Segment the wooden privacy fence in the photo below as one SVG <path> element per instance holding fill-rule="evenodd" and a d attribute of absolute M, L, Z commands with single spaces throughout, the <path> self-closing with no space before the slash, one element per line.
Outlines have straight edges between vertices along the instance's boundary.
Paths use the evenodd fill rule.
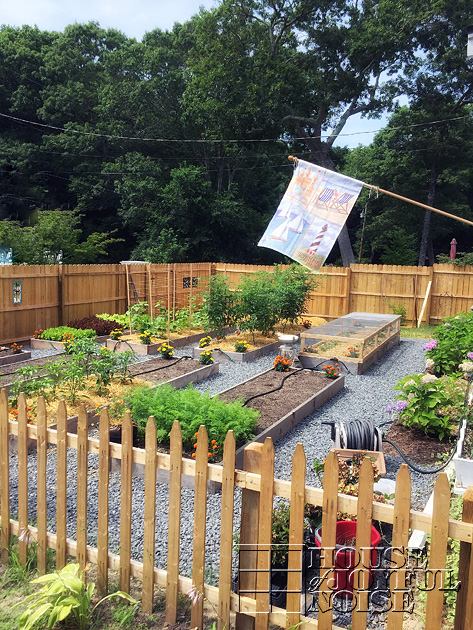
<path fill-rule="evenodd" d="M 385 313 L 393 313 L 388 304 L 405 307 L 407 320 L 416 324 L 422 311 L 422 321 L 429 324 L 437 324 L 444 318 L 469 310 L 473 303 L 473 266 L 459 267 L 446 264 L 429 267 L 375 265 L 353 264 L 350 268 L 334 267 L 323 267 L 319 276 L 320 284 L 310 297 L 307 307 L 307 316 L 334 319 L 352 312 Z M 241 265 L 216 263 L 215 272 L 229 277 L 231 283 L 235 286 L 243 275 L 262 270 L 272 271 L 272 266 Z"/>
<path fill-rule="evenodd" d="M 440 630 L 442 623 L 448 538 L 461 540 L 460 573 L 461 588 L 457 597 L 455 629 L 467 628 L 473 603 L 473 566 L 470 561 L 473 538 L 473 489 L 469 489 L 464 500 L 463 522 L 449 519 L 450 490 L 446 474 L 440 473 L 435 485 L 432 517 L 410 509 L 411 485 L 408 469 L 404 464 L 398 473 L 394 506 L 373 502 L 373 473 L 370 461 L 365 459 L 360 473 L 359 498 L 338 494 L 338 464 L 333 452 L 326 459 L 323 490 L 305 486 L 306 462 L 302 444 L 296 447 L 292 460 L 291 482 L 274 479 L 274 449 L 271 439 L 248 448 L 245 454 L 245 471 L 235 470 L 235 441 L 232 431 L 226 436 L 222 465 L 209 464 L 207 456 L 208 442 L 205 426 L 200 426 L 195 461 L 182 457 L 182 433 L 177 421 L 172 428 L 169 455 L 156 451 L 156 425 L 151 417 L 147 424 L 145 450 L 132 447 L 132 422 L 129 414 L 125 415 L 121 445 L 109 443 L 109 417 L 106 409 L 101 412 L 98 439 L 88 439 L 86 407 L 80 411 L 77 435 L 66 433 L 66 407 L 64 401 L 59 402 L 57 430 L 48 429 L 44 398 L 38 400 L 36 425 L 28 424 L 25 395 L 20 395 L 17 422 L 9 421 L 6 391 L 2 390 L 0 397 L 0 512 L 2 561 L 7 562 L 11 535 L 18 536 L 20 564 L 26 563 L 29 540 L 37 541 L 38 569 L 43 574 L 46 569 L 47 548 L 56 549 L 56 567 L 64 567 L 67 554 L 75 556 L 82 568 L 89 562 L 96 563 L 98 588 L 101 593 L 108 591 L 108 569 L 119 570 L 120 590 L 129 591 L 131 575 L 142 581 L 142 611 L 151 613 L 155 584 L 166 588 L 166 622 L 176 623 L 178 595 L 193 587 L 217 607 L 220 629 L 229 628 L 232 611 L 236 612 L 236 627 L 266 630 L 270 622 L 288 628 L 302 621 L 308 626 L 325 630 L 333 627 L 333 612 L 330 603 L 335 541 L 337 510 L 357 516 L 356 552 L 363 561 L 355 571 L 360 581 L 354 585 L 366 586 L 369 572 L 372 519 L 393 524 L 387 630 L 400 630 L 403 626 L 403 604 L 408 581 L 406 561 L 409 529 L 413 528 L 431 533 L 431 549 L 428 567 L 425 629 Z M 304 507 L 306 503 L 323 507 L 321 568 L 317 620 L 301 615 L 301 584 Z M 273 502 L 274 495 L 290 501 L 288 588 L 286 610 L 269 607 L 269 572 Z M 221 484 L 219 587 L 204 584 L 208 479 Z M 179 575 L 182 473 L 195 478 L 193 523 L 192 578 Z M 155 567 L 156 483 L 157 469 L 169 470 L 167 568 L 161 569 Z M 132 505 L 132 463 L 145 464 L 144 529 L 142 560 L 131 559 Z M 110 554 L 108 537 L 109 513 L 109 463 L 112 456 L 121 459 L 120 555 Z M 232 544 L 235 486 L 242 489 L 240 545 L 252 549 L 252 557 L 242 562 L 248 570 L 240 575 L 240 587 L 254 596 L 232 593 Z M 99 454 L 97 547 L 87 546 L 87 490 L 89 453 Z M 67 490 L 67 448 L 77 451 L 77 520 L 75 541 L 66 537 Z M 57 460 L 56 504 L 56 533 L 48 532 L 46 467 L 48 444 L 55 444 Z M 37 468 L 36 527 L 29 526 L 27 438 L 37 439 Z M 11 434 L 18 437 L 18 520 L 11 519 L 9 445 Z M 359 587 L 356 591 L 357 605 L 352 615 L 352 630 L 366 629 L 368 590 Z M 197 597 L 191 607 L 191 627 L 203 627 L 203 600 Z"/>
<path fill-rule="evenodd" d="M 149 302 L 151 315 L 155 305 L 159 302 L 172 311 L 189 306 L 189 299 L 194 297 L 198 304 L 210 275 L 225 274 L 235 286 L 243 275 L 261 270 L 273 270 L 271 266 L 243 265 L 220 263 L 180 263 L 159 265 L 155 264 L 0 266 L 0 343 L 11 343 L 29 338 L 36 329 L 65 324 L 69 321 L 103 312 L 124 314 L 128 305 L 141 301 Z M 412 267 L 356 264 L 348 268 L 325 267 L 320 275 L 320 285 L 310 298 L 308 305 L 308 315 L 322 317 L 330 320 L 352 312 L 392 313 L 389 304 L 405 307 L 407 319 L 415 324 L 421 314 L 423 322 L 436 324 L 446 317 L 470 310 L 473 303 L 473 266 L 461 267 L 446 264 L 429 267 Z M 19 282 L 22 288 L 17 295 L 21 301 L 13 304 L 13 283 Z"/>

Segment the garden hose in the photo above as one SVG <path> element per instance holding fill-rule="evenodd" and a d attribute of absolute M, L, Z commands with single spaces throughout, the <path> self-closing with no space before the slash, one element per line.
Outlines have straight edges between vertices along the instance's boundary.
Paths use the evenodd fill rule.
<path fill-rule="evenodd" d="M 236 361 L 229 356 L 226 352 L 219 348 L 213 348 L 212 351 L 217 350 L 223 354 L 232 362 L 237 363 Z"/>

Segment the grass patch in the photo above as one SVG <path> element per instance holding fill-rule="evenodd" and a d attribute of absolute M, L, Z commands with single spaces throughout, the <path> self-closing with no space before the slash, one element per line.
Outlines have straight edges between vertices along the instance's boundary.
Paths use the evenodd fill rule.
<path fill-rule="evenodd" d="M 435 332 L 439 326 L 433 325 L 421 325 L 419 328 L 401 327 L 401 331 L 400 333 L 402 338 L 413 338 L 424 339 L 428 340 L 435 337 Z"/>

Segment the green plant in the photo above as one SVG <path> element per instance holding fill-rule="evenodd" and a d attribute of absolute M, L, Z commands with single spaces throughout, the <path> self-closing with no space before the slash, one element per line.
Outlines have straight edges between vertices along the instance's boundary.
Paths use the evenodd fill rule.
<path fill-rule="evenodd" d="M 74 335 L 70 333 L 65 333 L 64 335 L 63 333 L 61 340 L 64 345 L 64 349 L 66 354 L 68 355 L 72 354 L 74 342 Z"/>
<path fill-rule="evenodd" d="M 345 356 L 349 357 L 353 357 L 355 358 L 359 356 L 359 347 L 357 346 L 351 346 L 347 349 L 347 353 L 345 353 Z"/>
<path fill-rule="evenodd" d="M 238 327 L 243 331 L 248 331 L 252 333 L 254 338 L 255 331 L 267 335 L 274 332 L 274 329 L 280 318 L 278 299 L 277 293 L 274 288 L 274 274 L 266 271 L 260 271 L 243 277 L 237 288 L 238 292 L 237 319 Z"/>
<path fill-rule="evenodd" d="M 212 355 L 212 351 L 208 350 L 200 353 L 199 362 L 203 365 L 210 365 L 214 363 L 214 359 Z"/>
<path fill-rule="evenodd" d="M 218 275 L 214 275 L 209 278 L 207 290 L 203 292 L 203 303 L 202 310 L 210 328 L 216 331 L 219 336 L 223 336 L 225 327 L 233 324 L 235 320 L 235 315 L 236 299 L 235 294 L 230 287 L 230 281 L 226 276 Z"/>
<path fill-rule="evenodd" d="M 45 584 L 41 589 L 25 598 L 21 603 L 30 602 L 29 606 L 19 619 L 19 630 L 29 630 L 40 623 L 44 627 L 52 628 L 57 623 L 71 618 L 75 626 L 81 630 L 87 630 L 94 611 L 102 602 L 113 597 L 120 597 L 136 605 L 136 600 L 126 593 L 118 591 L 103 598 L 91 609 L 91 599 L 96 587 L 92 581 L 86 586 L 83 580 L 84 571 L 80 570 L 79 564 L 70 564 L 60 570 L 37 578 L 31 581 L 32 584 Z"/>
<path fill-rule="evenodd" d="M 426 351 L 426 357 L 434 361 L 436 375 L 452 374 L 460 371 L 459 366 L 465 359 L 469 353 L 473 352 L 473 313 L 462 313 L 460 314 L 443 320 L 443 324 L 437 327 L 435 337 L 423 346 Z"/>
<path fill-rule="evenodd" d="M 211 344 L 212 340 L 213 339 L 209 336 L 205 336 L 199 340 L 199 348 L 203 348 L 208 346 Z"/>
<path fill-rule="evenodd" d="M 110 314 L 105 313 L 101 314 L 97 314 L 96 317 L 100 318 L 105 320 L 112 321 L 123 326 L 123 327 L 127 327 L 129 324 L 129 319 L 127 315 L 127 314 L 120 315 L 116 314 Z"/>
<path fill-rule="evenodd" d="M 136 330 L 141 333 L 152 328 L 152 323 L 151 318 L 148 314 L 148 302 L 139 302 L 129 307 L 125 315 L 130 319 L 132 329 Z"/>
<path fill-rule="evenodd" d="M 16 380 L 11 386 L 9 392 L 9 396 L 13 406 L 17 405 L 19 395 L 22 391 L 27 398 L 33 396 L 46 395 L 45 391 L 49 384 L 49 379 L 39 379 L 40 368 L 36 366 L 26 366 L 17 369 L 15 374 Z"/>
<path fill-rule="evenodd" d="M 273 363 L 274 370 L 280 372 L 288 372 L 290 368 L 291 364 L 291 361 L 286 357 L 281 356 L 283 355 L 278 355 Z"/>
<path fill-rule="evenodd" d="M 230 403 L 220 400 L 218 396 L 211 398 L 208 393 L 203 394 L 189 387 L 177 390 L 166 383 L 156 388 L 142 387 L 137 388 L 124 400 L 132 413 L 133 418 L 137 425 L 139 435 L 144 435 L 147 422 L 150 416 L 154 417 L 156 424 L 158 441 L 165 444 L 169 443 L 170 432 L 175 419 L 180 422 L 183 437 L 183 441 L 187 448 L 192 449 L 192 439 L 202 423 L 206 425 L 209 440 L 215 439 L 218 444 L 223 444 L 228 430 L 233 429 L 237 443 L 245 442 L 253 436 L 259 413 L 251 408 L 243 407 L 242 400 Z"/>
<path fill-rule="evenodd" d="M 170 359 L 172 358 L 174 354 L 174 347 L 166 343 L 162 343 L 158 348 L 158 350 L 161 355 L 164 359 Z"/>
<path fill-rule="evenodd" d="M 123 335 L 123 331 L 120 329 L 115 328 L 115 329 L 112 330 L 110 334 L 110 338 L 117 341 L 121 340 L 121 339 Z"/>
<path fill-rule="evenodd" d="M 75 403 L 79 394 L 79 392 L 85 388 L 87 375 L 80 357 L 80 356 L 74 356 L 67 366 L 58 385 L 58 388 L 65 397 L 68 402 Z"/>
<path fill-rule="evenodd" d="M 11 345 L 11 349 L 12 349 L 14 354 L 19 354 L 22 352 L 23 346 L 16 343 L 14 343 Z"/>
<path fill-rule="evenodd" d="M 78 329 L 72 328 L 68 326 L 58 326 L 60 327 L 49 328 L 45 330 L 41 333 L 41 338 L 53 341 L 62 341 L 62 337 L 66 334 L 71 334 L 75 340 L 79 339 L 88 338 L 95 338 L 96 334 L 94 330 L 90 329 Z"/>
<path fill-rule="evenodd" d="M 146 330 L 145 331 L 141 333 L 139 337 L 140 339 L 140 343 L 144 344 L 145 345 L 150 345 L 152 340 L 152 334 L 150 331 Z"/>
<path fill-rule="evenodd" d="M 322 369 L 325 373 L 326 377 L 333 380 L 338 378 L 340 375 L 340 371 L 339 364 L 337 363 L 333 365 L 332 364 L 328 364 L 323 366 Z"/>
<path fill-rule="evenodd" d="M 401 316 L 401 325 L 405 325 L 407 322 L 407 309 L 405 303 L 398 303 L 392 302 L 387 299 L 385 299 L 386 306 L 390 309 L 393 314 Z"/>
<path fill-rule="evenodd" d="M 92 370 L 96 380 L 96 387 L 99 394 L 103 393 L 105 388 L 111 383 L 117 369 L 117 357 L 118 355 L 108 348 L 102 347 L 97 358 L 92 362 Z"/>
<path fill-rule="evenodd" d="M 389 405 L 386 410 L 392 414 L 392 419 L 406 426 L 420 429 L 426 433 L 437 435 L 441 440 L 446 436 L 450 436 L 462 412 L 463 404 L 463 390 L 458 380 L 453 377 L 444 377 L 437 379 L 431 375 L 408 375 L 396 383 L 394 390 L 402 392 L 396 397 L 397 402 L 395 406 Z"/>
<path fill-rule="evenodd" d="M 234 344 L 234 348 L 236 352 L 244 353 L 245 352 L 249 349 L 249 343 L 245 340 L 237 340 Z"/>
<path fill-rule="evenodd" d="M 284 326 L 291 325 L 295 325 L 306 310 L 306 305 L 311 292 L 320 284 L 319 280 L 305 268 L 298 264 L 293 264 L 285 268 L 276 265 L 272 277 L 272 289 L 274 293 L 274 301 L 277 306 L 278 319 Z"/>

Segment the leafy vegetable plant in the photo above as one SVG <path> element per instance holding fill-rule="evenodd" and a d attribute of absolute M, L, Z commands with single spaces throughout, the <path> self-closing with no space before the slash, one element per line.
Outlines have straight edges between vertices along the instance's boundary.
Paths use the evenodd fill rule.
<path fill-rule="evenodd" d="M 177 390 L 166 383 L 156 388 L 142 387 L 135 389 L 125 400 L 132 413 L 133 420 L 137 425 L 139 434 L 144 435 L 147 421 L 151 415 L 156 421 L 158 442 L 169 444 L 169 437 L 174 420 L 178 420 L 181 426 L 184 443 L 188 448 L 192 448 L 192 439 L 202 423 L 206 425 L 209 440 L 215 439 L 218 444 L 223 444 L 228 430 L 234 430 L 236 442 L 245 442 L 253 436 L 259 415 L 257 411 L 242 405 L 242 400 L 231 403 L 220 400 L 218 396 L 211 398 L 208 393 L 203 394 L 189 387 Z"/>

